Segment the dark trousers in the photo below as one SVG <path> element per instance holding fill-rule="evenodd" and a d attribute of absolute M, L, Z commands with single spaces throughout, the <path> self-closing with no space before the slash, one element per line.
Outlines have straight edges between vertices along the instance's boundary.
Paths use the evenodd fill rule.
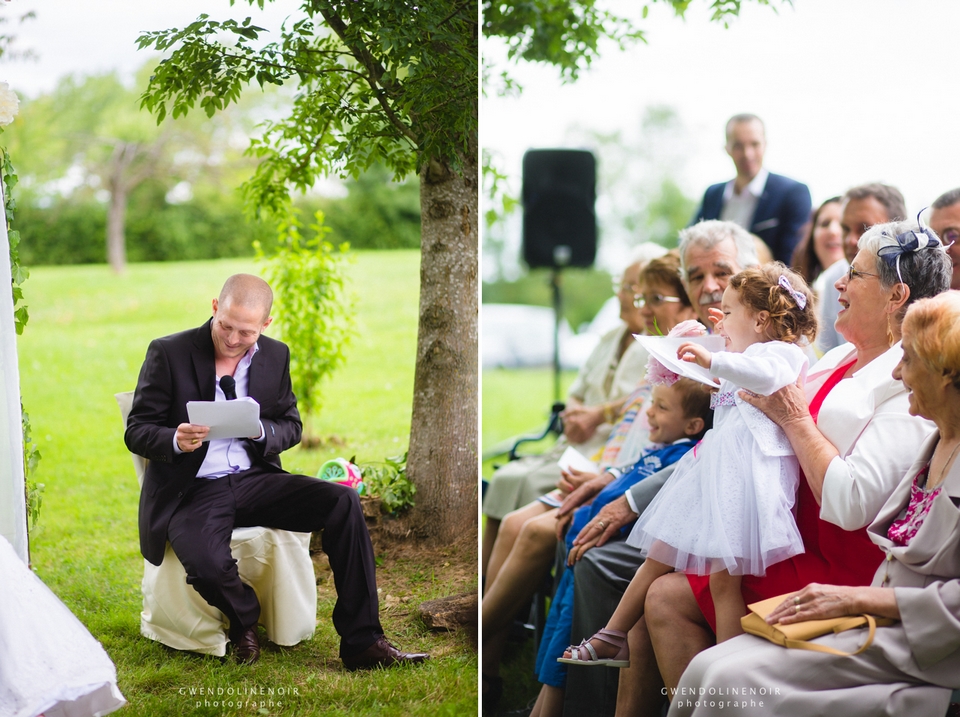
<path fill-rule="evenodd" d="M 334 626 L 341 638 L 340 657 L 361 653 L 383 633 L 379 620 L 374 554 L 356 491 L 342 485 L 306 476 L 266 471 L 257 466 L 240 473 L 216 479 L 195 478 L 173 516 L 168 528 L 168 538 L 175 553 L 185 568 L 187 580 L 208 603 L 221 610 L 230 622 L 230 636 L 235 642 L 247 628 L 256 626 L 260 612 L 259 602 L 252 587 L 242 582 L 230 548 L 233 528 L 257 526 L 300 532 L 323 531 L 323 549 L 329 558 L 338 596 L 332 617 Z"/>

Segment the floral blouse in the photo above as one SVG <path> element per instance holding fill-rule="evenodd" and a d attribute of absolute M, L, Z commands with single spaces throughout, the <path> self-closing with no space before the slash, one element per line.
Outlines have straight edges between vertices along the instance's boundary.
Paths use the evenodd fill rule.
<path fill-rule="evenodd" d="M 917 532 L 922 523 L 924 518 L 930 510 L 936 497 L 940 493 L 942 485 L 929 492 L 924 488 L 929 472 L 929 462 L 917 475 L 911 488 L 910 500 L 904 516 L 891 524 L 888 530 L 887 536 L 895 545 L 902 546 L 907 545 Z"/>

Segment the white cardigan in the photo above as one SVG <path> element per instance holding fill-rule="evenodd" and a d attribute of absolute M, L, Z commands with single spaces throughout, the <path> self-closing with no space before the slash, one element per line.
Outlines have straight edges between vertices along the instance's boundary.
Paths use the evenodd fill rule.
<path fill-rule="evenodd" d="M 922 445 L 935 429 L 933 422 L 909 414 L 907 392 L 901 381 L 893 379 L 892 372 L 903 354 L 899 342 L 848 378 L 839 382 L 826 398 L 819 413 L 818 428 L 840 453 L 829 465 L 823 482 L 821 518 L 848 530 L 860 529 L 871 523 L 914 461 Z M 855 358 L 856 350 L 851 344 L 844 344 L 830 351 L 809 371 L 805 388 L 809 402 L 834 370 Z"/>

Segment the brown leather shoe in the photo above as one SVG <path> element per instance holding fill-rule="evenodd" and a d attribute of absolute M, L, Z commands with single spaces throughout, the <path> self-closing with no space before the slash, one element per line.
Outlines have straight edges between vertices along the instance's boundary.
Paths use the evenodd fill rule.
<path fill-rule="evenodd" d="M 399 650 L 388 641 L 382 634 L 373 644 L 364 651 L 356 655 L 341 658 L 347 670 L 354 671 L 360 669 L 372 669 L 380 667 L 390 667 L 400 664 L 408 664 L 419 663 L 429 659 L 429 655 L 425 653 L 406 653 Z"/>
<path fill-rule="evenodd" d="M 233 650 L 234 658 L 239 662 L 247 664 L 253 664 L 260 658 L 260 647 L 258 637 L 257 627 L 254 626 L 244 631 L 240 638 L 235 644 Z"/>

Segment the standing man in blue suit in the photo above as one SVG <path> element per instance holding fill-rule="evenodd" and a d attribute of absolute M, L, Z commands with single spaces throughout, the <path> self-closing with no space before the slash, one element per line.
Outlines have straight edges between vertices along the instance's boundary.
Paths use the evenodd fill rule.
<path fill-rule="evenodd" d="M 807 186 L 790 178 L 768 172 L 762 165 L 765 148 L 765 130 L 762 121 L 753 114 L 738 114 L 731 118 L 726 124 L 726 151 L 735 164 L 737 174 L 734 180 L 709 186 L 691 223 L 706 219 L 720 219 L 736 223 L 762 239 L 772 252 L 774 258 L 790 266 L 793 250 L 800 239 L 799 231 L 811 214 L 811 197 Z"/>

